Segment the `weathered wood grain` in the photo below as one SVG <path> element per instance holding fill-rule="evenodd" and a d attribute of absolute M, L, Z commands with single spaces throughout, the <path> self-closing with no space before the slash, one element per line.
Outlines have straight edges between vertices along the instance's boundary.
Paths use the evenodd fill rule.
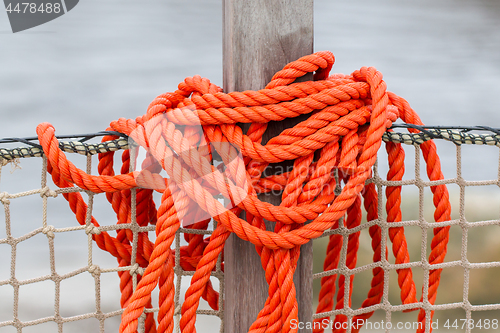
<path fill-rule="evenodd" d="M 285 64 L 313 52 L 313 0 L 223 0 L 223 35 L 224 92 L 262 89 L 271 79 Z M 268 288 L 261 263 L 253 244 L 243 241 L 233 234 L 226 243 L 225 250 L 225 309 L 224 324 L 226 333 L 234 333 L 247 332 L 265 303 L 268 293 Z M 301 255 L 294 278 L 299 306 L 299 321 L 311 321 L 312 315 L 312 243 L 301 246 Z M 284 121 L 271 123 L 262 142 L 266 142 L 272 137 L 277 135 L 284 129 L 292 126 L 302 119 L 288 119 Z M 278 206 L 281 200 L 280 196 L 263 195 L 259 198 Z M 268 230 L 273 230 L 274 224 L 267 223 Z M 290 167 L 290 163 L 285 163 L 281 166 Z M 302 329 L 300 333 L 311 332 Z M 312 79 L 309 76 L 303 79 Z"/>

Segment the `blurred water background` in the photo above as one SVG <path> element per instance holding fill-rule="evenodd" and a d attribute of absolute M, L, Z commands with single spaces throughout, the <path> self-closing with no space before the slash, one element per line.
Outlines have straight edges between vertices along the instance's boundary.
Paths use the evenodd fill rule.
<path fill-rule="evenodd" d="M 38 27 L 15 34 L 11 33 L 6 12 L 0 11 L 0 138 L 34 136 L 37 124 L 48 121 L 55 126 L 57 134 L 91 133 L 105 129 L 111 121 L 120 117 L 131 118 L 144 114 L 150 101 L 159 94 L 174 90 L 185 77 L 199 74 L 222 86 L 222 6 L 220 1 L 204 0 L 182 1 L 85 0 L 65 16 Z M 388 89 L 407 99 L 427 125 L 482 125 L 500 127 L 498 100 L 500 93 L 500 1 L 493 0 L 347 1 L 315 0 L 315 50 L 330 50 L 337 56 L 333 72 L 349 73 L 363 66 L 374 66 L 383 73 Z M 17 247 L 16 276 L 20 280 L 50 274 L 46 236 L 38 235 Z M 81 274 L 62 283 L 61 315 L 68 316 L 94 311 L 94 282 L 90 274 Z M 462 173 L 467 180 L 498 179 L 498 148 L 473 146 L 463 148 Z M 39 285 L 22 286 L 20 292 L 20 320 L 28 320 L 53 315 L 54 285 L 51 281 Z M 500 192 L 496 185 L 485 188 L 467 188 L 466 195 L 467 220 L 499 219 Z M 56 235 L 57 269 L 64 273 L 87 265 L 86 237 L 83 232 L 75 236 Z M 3 168 L 0 191 L 14 193 L 39 187 L 41 159 L 29 159 L 21 163 L 22 169 L 10 173 L 10 167 Z M 13 234 L 17 237 L 41 226 L 41 199 L 37 196 L 12 200 Z M 483 232 L 469 233 L 470 254 L 478 261 L 497 261 L 500 251 L 497 226 Z M 477 288 L 472 304 L 499 303 L 498 271 L 491 270 L 470 282 Z M 460 302 L 462 298 L 462 270 L 443 271 L 443 279 L 448 278 L 439 293 L 438 302 Z M 49 223 L 59 227 L 72 226 L 76 223 L 63 198 L 59 197 L 49 203 Z M 119 309 L 118 277 L 114 274 L 103 274 L 103 312 Z M 455 146 L 449 143 L 437 143 L 446 179 L 456 175 Z M 12 319 L 12 286 L 0 286 L 0 322 Z M 0 244 L 0 280 L 10 278 L 11 247 Z M 420 227 L 407 230 L 412 261 L 420 259 Z M 414 219 L 418 211 L 415 190 L 404 190 L 408 199 L 404 204 L 404 219 Z M 94 332 L 98 330 L 97 319 L 65 325 L 64 332 Z M 102 204 L 97 203 L 96 216 L 101 224 L 114 224 L 115 218 L 101 195 Z M 459 260 L 462 229 L 453 227 L 449 260 Z M 117 266 L 114 258 L 95 249 L 97 264 L 107 267 Z M 354 303 L 359 304 L 365 296 L 371 273 L 367 272 L 355 297 Z M 57 332 L 54 322 L 28 328 L 22 332 Z M 361 236 L 361 248 L 368 254 L 359 262 L 370 261 L 370 240 L 367 232 Z M 322 239 L 315 248 L 315 271 L 321 270 L 320 255 L 326 245 Z M 218 320 L 204 319 L 202 332 L 218 332 Z M 397 277 L 392 275 L 390 301 L 398 305 Z M 407 178 L 413 178 L 413 149 L 409 147 Z M 458 207 L 458 185 L 450 188 L 456 218 Z M 431 196 L 426 194 L 426 218 L 432 219 Z M 116 331 L 119 319 L 114 317 L 105 325 L 109 331 Z M 455 311 L 441 316 L 465 318 L 464 311 Z M 499 311 L 481 313 L 489 319 L 500 318 Z M 0 220 L 0 239 L 5 237 L 4 216 Z M 415 272 L 418 289 L 421 284 L 423 272 Z M 416 320 L 414 312 L 404 315 L 405 320 Z M 14 327 L 1 327 L 0 332 L 14 332 Z M 75 159 L 83 167 L 85 158 Z M 388 169 L 381 163 L 381 171 Z"/>

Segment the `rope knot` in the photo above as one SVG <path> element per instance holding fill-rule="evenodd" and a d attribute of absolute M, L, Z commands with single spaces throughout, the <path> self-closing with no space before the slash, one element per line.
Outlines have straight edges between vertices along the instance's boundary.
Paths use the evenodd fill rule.
<path fill-rule="evenodd" d="M 53 226 L 51 225 L 47 225 L 49 226 L 46 226 L 42 229 L 42 233 L 46 235 L 48 237 L 53 239 L 55 236 L 54 231 L 57 229 Z"/>
<path fill-rule="evenodd" d="M 85 227 L 85 232 L 87 235 L 92 234 L 99 235 L 101 232 L 98 227 L 95 226 L 91 224 L 90 224 Z"/>
<path fill-rule="evenodd" d="M 92 274 L 92 276 L 96 277 L 96 276 L 100 275 L 100 267 L 97 265 L 93 265 L 95 264 L 88 266 L 88 272 Z"/>
<path fill-rule="evenodd" d="M 54 199 L 58 195 L 56 191 L 52 190 L 47 186 L 45 186 L 45 187 L 41 189 L 40 194 L 41 197 L 54 197 Z"/>
<path fill-rule="evenodd" d="M 143 268 L 139 266 L 140 265 L 136 263 L 130 267 L 129 271 L 130 275 L 139 274 L 137 275 L 142 275 L 144 274 L 144 270 Z"/>
<path fill-rule="evenodd" d="M 10 200 L 8 200 L 9 197 L 10 199 L 10 197 L 9 193 L 5 192 L 0 192 L 0 202 L 2 202 L 4 204 L 10 204 Z"/>

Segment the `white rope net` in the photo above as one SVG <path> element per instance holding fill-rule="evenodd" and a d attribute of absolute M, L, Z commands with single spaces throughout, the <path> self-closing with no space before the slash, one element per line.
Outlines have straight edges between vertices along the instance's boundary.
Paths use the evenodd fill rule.
<path fill-rule="evenodd" d="M 500 317 L 500 196 L 500 171 L 498 140 L 491 143 L 474 140 L 465 143 L 488 143 L 494 147 L 462 146 L 439 139 L 437 143 L 444 167 L 445 180 L 430 182 L 421 168 L 422 159 L 418 143 L 406 136 L 407 165 L 413 160 L 414 168 L 408 167 L 402 182 L 385 181 L 386 157 L 382 151 L 371 181 L 375 183 L 378 194 L 378 219 L 364 222 L 352 230 L 342 226 L 336 230 L 327 232 L 314 242 L 314 286 L 316 303 L 321 278 L 335 275 L 336 283 L 343 275 L 348 282 L 350 275 L 355 275 L 351 305 L 345 297 L 343 308 L 315 315 L 314 318 L 331 317 L 325 331 L 330 333 L 336 315 L 343 314 L 351 320 L 355 315 L 376 311 L 361 330 L 373 332 L 411 332 L 418 328 L 417 311 L 402 313 L 416 305 L 401 305 L 396 270 L 411 267 L 417 288 L 417 299 L 427 299 L 430 269 L 443 269 L 436 304 L 432 305 L 426 301 L 417 304 L 427 313 L 425 331 L 430 332 L 430 311 L 435 310 L 433 332 L 453 331 L 472 332 L 483 330 L 497 331 Z M 117 332 L 121 313 L 118 271 L 129 270 L 135 290 L 138 274 L 144 272 L 133 259 L 130 266 L 120 267 L 112 256 L 98 248 L 91 235 L 126 228 L 133 232 L 134 237 L 132 259 L 136 256 L 138 232 L 148 232 L 150 240 L 154 239 L 155 225 L 141 227 L 135 220 L 135 191 L 132 190 L 131 224 L 118 225 L 104 194 L 96 194 L 76 188 L 58 189 L 47 175 L 46 158 L 34 158 L 10 161 L 0 158 L 0 199 L 4 212 L 0 217 L 0 332 Z M 452 221 L 433 223 L 433 207 L 430 186 L 447 183 L 452 203 Z M 447 257 L 442 264 L 430 266 L 428 259 L 433 228 L 451 226 Z M 403 186 L 403 222 L 388 224 L 385 211 L 385 190 L 387 186 Z M 223 310 L 213 311 L 203 299 L 198 312 L 197 328 L 199 332 L 224 332 Z M 411 263 L 396 265 L 388 237 L 389 227 L 404 226 Z M 180 253 L 176 251 L 175 265 L 176 283 L 176 332 L 180 332 L 179 319 L 183 298 L 193 272 L 183 270 L 180 264 Z M 383 296 L 380 303 L 367 308 L 360 307 L 370 288 L 369 282 L 375 266 L 384 270 Z M 88 206 L 85 225 L 79 225 L 61 194 L 68 191 L 81 192 Z M 343 241 L 338 269 L 322 271 L 329 235 L 341 235 Z M 350 270 L 346 265 L 349 235 L 360 232 L 360 246 L 356 268 Z M 369 228 L 374 225 L 381 227 L 381 261 L 373 263 Z M 90 173 L 96 174 L 91 155 L 83 156 L 68 154 L 73 163 Z M 211 279 L 214 289 L 224 296 L 224 279 L 220 258 Z M 211 234 L 212 224 L 208 230 L 179 229 L 176 236 L 175 249 L 185 244 L 182 233 Z M 473 156 L 473 173 L 462 165 L 471 163 L 471 153 L 480 149 L 482 154 Z M 91 216 L 96 218 L 101 227 L 91 225 Z M 144 331 L 144 314 L 139 325 L 139 332 Z M 344 294 L 349 295 L 349 283 L 344 284 Z M 219 297 L 219 309 L 223 309 L 223 297 Z M 158 304 L 158 293 L 153 296 L 153 304 Z M 157 313 L 159 308 L 150 308 L 145 311 Z M 493 170 L 491 162 L 491 156 L 496 156 Z M 449 176 L 453 168 L 457 173 Z"/>
<path fill-rule="evenodd" d="M 134 291 L 137 284 L 137 276 L 145 271 L 133 259 L 130 266 L 119 267 L 113 257 L 98 248 L 92 238 L 93 234 L 114 231 L 125 228 L 116 224 L 116 217 L 103 215 L 99 203 L 105 202 L 104 194 L 97 194 L 74 187 L 69 189 L 58 189 L 47 176 L 47 162 L 45 156 L 41 161 L 41 182 L 38 189 L 15 192 L 0 191 L 0 201 L 3 205 L 4 213 L 1 221 L 0 242 L 0 262 L 2 269 L 0 275 L 0 332 L 69 332 L 117 332 L 121 315 L 118 271 L 128 270 L 132 276 Z M 176 332 L 180 332 L 179 321 L 183 295 L 194 272 L 184 271 L 180 265 L 180 252 L 176 251 L 175 263 L 176 283 L 175 305 Z M 61 194 L 68 192 L 81 192 L 87 195 L 86 202 L 88 206 L 85 225 L 79 226 Z M 213 311 L 204 300 L 197 312 L 199 316 L 199 325 L 204 325 L 205 332 L 223 332 L 222 311 Z M 15 178 L 16 173 L 33 174 L 34 169 L 40 169 L 32 159 L 12 162 L 10 174 L 8 161 L 3 161 L 0 176 Z M 147 232 L 154 238 L 155 226 L 140 227 L 136 221 L 136 191 L 132 189 L 132 202 L 131 223 L 124 227 L 134 232 L 132 258 L 136 258 L 138 232 Z M 201 230 L 180 228 L 176 235 L 174 247 L 179 248 L 187 243 L 180 236 L 185 233 L 210 235 L 213 229 Z M 220 258 L 210 280 L 215 289 L 223 294 L 223 276 Z M 86 170 L 89 175 L 92 171 L 92 155 L 86 157 Z M 139 332 L 144 332 L 144 314 L 139 320 Z M 101 226 L 96 228 L 91 222 L 91 216 L 95 216 Z M 16 185 L 16 178 L 12 182 L 3 180 L 2 185 Z M 149 308 L 144 313 L 159 312 L 159 308 Z M 158 305 L 158 293 L 152 295 Z M 223 309 L 221 297 L 218 309 Z M 26 166 L 26 170 L 19 167 Z"/>
<path fill-rule="evenodd" d="M 372 317 L 364 321 L 363 330 L 370 332 L 415 332 L 419 327 L 431 332 L 430 313 L 435 310 L 432 327 L 432 332 L 478 332 L 482 330 L 498 331 L 500 316 L 500 243 L 497 239 L 500 235 L 500 163 L 495 161 L 493 166 L 479 162 L 492 160 L 484 155 L 499 157 L 498 147 L 461 146 L 438 140 L 438 152 L 450 153 L 455 150 L 456 159 L 441 159 L 443 164 L 456 163 L 456 177 L 450 178 L 445 174 L 445 180 L 430 182 L 422 165 L 423 159 L 419 145 L 405 147 L 407 160 L 405 164 L 410 165 L 412 159 L 408 151 L 414 150 L 414 170 L 408 170 L 402 181 L 385 181 L 387 155 L 380 152 L 371 182 L 375 183 L 378 195 L 378 219 L 362 223 L 359 227 L 348 229 L 344 226 L 325 233 L 314 242 L 322 242 L 322 249 L 326 248 L 327 238 L 332 235 L 342 235 L 342 248 L 338 268 L 326 271 L 319 267 L 325 255 L 317 252 L 319 246 L 315 245 L 315 284 L 319 285 L 319 279 L 333 275 L 344 276 L 346 281 L 354 275 L 352 306 L 348 305 L 348 298 L 344 299 L 343 308 L 314 315 L 314 318 L 330 317 L 332 321 L 324 326 L 330 328 L 338 328 L 333 321 L 336 315 L 346 315 L 350 324 L 355 316 L 375 311 Z M 449 191 L 452 208 L 452 220 L 438 223 L 433 221 L 433 206 L 430 186 L 446 184 Z M 443 263 L 431 266 L 429 262 L 430 244 L 434 228 L 450 226 L 450 237 L 447 256 Z M 412 268 L 417 290 L 417 299 L 426 301 L 403 305 L 399 297 L 398 277 L 396 269 Z M 396 264 L 388 234 L 390 228 L 404 226 L 411 261 L 407 264 Z M 403 186 L 402 205 L 403 222 L 387 222 L 385 191 L 388 186 Z M 384 270 L 383 296 L 380 303 L 366 308 L 361 308 L 361 303 L 367 296 L 370 286 L 367 282 L 372 278 L 372 270 L 375 266 Z M 349 236 L 360 231 L 360 251 L 356 268 L 350 270 L 346 265 L 346 256 L 348 252 Z M 427 301 L 430 269 L 443 269 L 435 306 Z M 381 227 L 381 261 L 376 263 L 371 260 L 373 253 L 370 244 L 369 228 L 375 225 Z M 405 309 L 414 308 L 418 305 L 426 314 L 425 327 L 417 319 L 418 311 L 403 313 Z M 473 164 L 474 172 L 464 172 L 462 164 Z M 344 296 L 349 294 L 350 283 L 345 283 Z M 467 177 L 483 179 L 489 176 L 492 180 L 468 180 Z M 481 149 L 480 154 L 470 154 Z M 352 327 L 347 327 L 348 333 Z"/>

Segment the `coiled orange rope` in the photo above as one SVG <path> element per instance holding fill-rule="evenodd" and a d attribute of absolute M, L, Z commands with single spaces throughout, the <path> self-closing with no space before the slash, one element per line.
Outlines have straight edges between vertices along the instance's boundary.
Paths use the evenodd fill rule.
<path fill-rule="evenodd" d="M 215 219 L 217 226 L 211 236 L 184 234 L 188 245 L 179 249 L 182 269 L 194 271 L 182 308 L 181 332 L 195 332 L 196 311 L 201 296 L 216 310 L 219 296 L 212 287 L 209 278 L 224 247 L 224 243 L 231 233 L 254 244 L 262 262 L 269 288 L 269 297 L 249 332 L 297 332 L 290 323 L 298 314 L 293 277 L 302 244 L 340 226 L 351 229 L 361 224 L 363 202 L 369 220 L 378 219 L 378 196 L 373 183 L 365 184 L 370 177 L 384 133 L 398 117 L 408 123 L 422 125 L 420 119 L 405 100 L 387 91 L 381 73 L 370 67 L 364 67 L 348 75 L 337 74 L 327 77 L 334 62 L 333 54 L 325 51 L 306 56 L 285 66 L 263 90 L 226 93 L 208 80 L 197 76 L 185 79 L 177 91 L 158 96 L 150 105 L 146 114 L 134 120 L 122 118 L 112 122 L 109 129 L 131 135 L 149 152 L 147 166 L 138 178 L 138 172 L 129 172 L 131 156 L 125 151 L 120 175 L 115 175 L 113 169 L 113 151 L 99 155 L 99 176 L 90 175 L 74 166 L 59 148 L 54 129 L 48 122 L 36 127 L 39 140 L 48 159 L 48 169 L 58 187 L 78 186 L 95 193 L 104 192 L 116 213 L 119 224 L 131 223 L 131 189 L 136 187 L 137 223 L 141 226 L 156 224 L 156 238 L 153 244 L 145 233 L 139 233 L 135 262 L 145 269 L 134 292 L 129 271 L 120 272 L 123 314 L 120 332 L 136 332 L 139 317 L 147 307 L 151 307 L 151 291 L 160 284 L 158 327 L 151 312 L 146 317 L 146 332 L 172 332 L 174 327 L 174 251 L 171 246 L 182 220 L 200 221 L 189 227 L 206 230 L 210 218 L 193 216 L 199 207 Z M 98 246 L 116 257 L 120 267 L 131 265 L 133 232 L 122 228 L 114 238 L 106 232 L 92 235 Z M 212 142 L 227 142 L 240 151 L 243 158 L 228 168 L 234 182 L 228 180 L 212 163 L 212 153 L 205 148 L 191 149 Z M 322 278 L 317 313 L 343 308 L 345 279 L 341 275 L 336 302 L 334 300 L 336 275 Z M 309 118 L 262 145 L 262 137 L 268 122 L 295 117 L 309 113 Z M 400 144 L 388 143 L 386 147 L 389 159 L 388 181 L 402 180 L 404 171 L 404 152 Z M 410 262 L 403 227 L 388 228 L 396 265 Z M 443 262 L 447 247 L 449 227 L 435 228 L 429 260 L 431 265 Z M 445 185 L 431 186 L 434 198 L 436 222 L 450 220 L 450 202 Z M 403 304 L 418 303 L 411 267 L 397 270 Z M 430 181 L 443 179 L 434 142 L 428 141 L 421 145 Z M 401 222 L 401 186 L 390 186 L 386 189 L 388 222 Z M 381 302 L 383 291 L 384 269 L 376 266 L 364 308 Z M 324 270 L 338 268 L 343 238 L 339 235 L 331 235 Z M 80 224 L 84 224 L 87 207 L 79 193 L 65 193 L 65 197 Z M 359 231 L 348 237 L 346 267 L 355 268 L 359 241 Z M 267 177 L 262 176 L 267 165 L 293 159 L 293 171 Z M 370 227 L 374 262 L 381 261 L 381 228 L 376 225 Z M 276 206 L 258 200 L 257 193 L 282 190 L 282 205 Z M 430 270 L 428 302 L 434 304 L 441 270 Z M 226 210 L 213 193 L 220 193 L 238 205 Z M 294 83 L 295 79 L 314 71 L 314 81 Z M 162 193 L 161 204 L 157 209 L 152 197 L 154 188 Z M 265 230 L 264 219 L 276 222 L 275 231 Z M 252 123 L 246 134 L 236 123 Z M 339 181 L 345 184 L 338 196 L 334 190 Z M 200 124 L 204 127 L 202 136 L 191 128 Z M 336 315 L 335 322 L 347 322 L 347 316 Z M 370 312 L 353 318 L 368 319 L 374 312 Z M 425 323 L 425 312 L 421 309 L 418 320 Z M 168 181 L 158 174 L 163 169 L 168 173 Z M 245 182 L 250 184 L 245 193 L 241 191 Z M 241 211 L 246 211 L 246 220 L 239 218 Z M 156 158 L 166 155 L 174 157 L 168 159 Z M 350 276 L 350 292 L 354 276 Z M 340 171 L 337 181 L 334 170 Z M 99 226 L 92 216 L 92 225 Z M 114 139 L 110 135 L 102 140 Z"/>

